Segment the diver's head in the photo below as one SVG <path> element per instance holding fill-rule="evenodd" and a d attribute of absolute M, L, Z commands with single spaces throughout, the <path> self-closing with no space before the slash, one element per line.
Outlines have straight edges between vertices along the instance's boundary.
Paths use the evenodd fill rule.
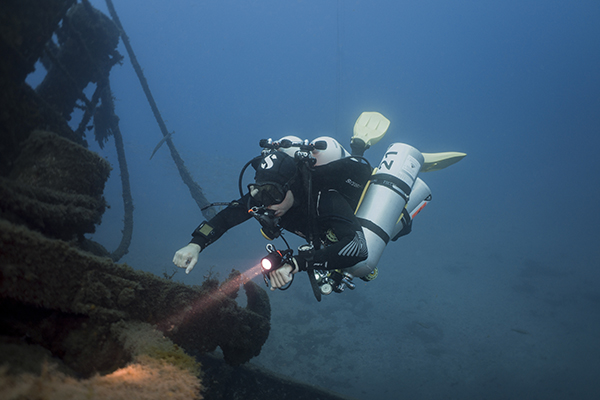
<path fill-rule="evenodd" d="M 282 203 L 287 197 L 291 196 L 291 188 L 296 179 L 297 173 L 297 166 L 295 161 L 292 157 L 285 153 L 280 151 L 276 151 L 268 154 L 258 161 L 256 166 L 255 183 L 247 185 L 251 195 L 256 202 L 266 207 Z"/>

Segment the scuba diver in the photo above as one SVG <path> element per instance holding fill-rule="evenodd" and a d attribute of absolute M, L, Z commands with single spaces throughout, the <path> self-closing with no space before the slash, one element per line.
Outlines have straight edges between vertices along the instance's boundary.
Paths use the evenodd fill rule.
<path fill-rule="evenodd" d="M 416 176 L 419 172 L 441 169 L 462 159 L 466 153 L 422 153 L 407 144 L 394 143 L 388 149 L 382 161 L 375 171 L 363 156 L 365 150 L 380 140 L 386 133 L 390 123 L 382 114 L 364 111 L 356 122 L 351 143 L 352 155 L 333 138 L 321 137 L 310 142 L 290 135 L 277 141 L 261 139 L 262 154 L 244 165 L 239 180 L 240 199 L 230 203 L 214 217 L 201 223 L 194 231 L 190 243 L 176 252 L 172 262 L 189 273 L 197 263 L 200 252 L 223 235 L 229 229 L 255 217 L 260 222 L 262 235 L 269 240 L 281 237 L 289 248 L 278 251 L 272 243 L 267 245 L 268 255 L 260 262 L 265 282 L 272 289 L 287 289 L 298 272 L 306 271 L 316 298 L 319 302 L 322 295 L 354 288 L 353 278 L 358 277 L 366 281 L 374 280 L 378 275 L 377 263 L 387 243 L 411 232 L 412 218 L 431 200 L 431 192 L 425 183 Z M 283 229 L 305 239 L 307 243 L 299 247 L 295 255 L 282 234 Z M 242 190 L 242 179 L 245 171 L 250 164 L 255 170 L 254 182 L 247 185 L 247 191 Z"/>

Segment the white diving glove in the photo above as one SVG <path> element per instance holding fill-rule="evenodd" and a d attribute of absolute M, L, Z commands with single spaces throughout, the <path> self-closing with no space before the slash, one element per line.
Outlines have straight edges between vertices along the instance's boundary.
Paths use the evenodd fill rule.
<path fill-rule="evenodd" d="M 173 262 L 177 267 L 186 269 L 186 274 L 189 274 L 191 272 L 198 260 L 198 258 L 201 248 L 198 244 L 191 243 L 176 252 L 173 259 Z"/>
<path fill-rule="evenodd" d="M 270 281 L 271 285 L 271 290 L 273 291 L 284 286 L 289 283 L 292 279 L 293 275 L 299 271 L 295 258 L 292 258 L 293 265 L 290 264 L 286 264 L 274 271 L 269 274 Z"/>

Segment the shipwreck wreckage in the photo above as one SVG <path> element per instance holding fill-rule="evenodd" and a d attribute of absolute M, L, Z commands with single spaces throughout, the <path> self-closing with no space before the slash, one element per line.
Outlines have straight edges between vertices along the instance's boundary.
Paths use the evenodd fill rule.
<path fill-rule="evenodd" d="M 112 19 L 95 9 L 87 0 L 4 0 L 0 5 L 0 180 L 0 398 L 58 398 L 62 395 L 89 398 L 125 398 L 134 393 L 148 398 L 260 398 L 277 393 L 278 397 L 300 399 L 340 399 L 335 395 L 243 364 L 259 353 L 270 331 L 270 304 L 266 291 L 234 270 L 223 283 L 209 276 L 201 286 L 190 287 L 116 262 L 127 252 L 133 231 L 133 203 L 122 138 L 112 100 L 109 76 L 111 68 L 125 58 L 115 50 L 122 39 L 182 178 L 201 209 L 208 204 L 199 186 L 194 182 L 174 146 L 111 1 L 107 3 Z M 112 168 L 103 157 L 87 149 L 86 133 L 91 130 L 101 147 L 112 137 L 117 148 L 125 211 L 123 237 L 119 246 L 113 253 L 83 236 L 94 232 L 105 210 L 104 187 Z M 48 71 L 42 83 L 34 90 L 25 81 L 39 60 Z M 248 299 L 246 307 L 239 306 L 235 299 L 242 286 Z M 81 121 L 68 123 L 75 108 L 82 109 Z M 92 82 L 96 86 L 92 97 L 88 99 L 82 91 Z M 222 351 L 222 359 L 208 354 L 219 347 Z"/>

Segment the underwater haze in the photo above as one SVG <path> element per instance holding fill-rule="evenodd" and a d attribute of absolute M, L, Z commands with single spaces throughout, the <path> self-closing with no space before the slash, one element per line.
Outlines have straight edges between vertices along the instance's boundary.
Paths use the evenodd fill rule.
<path fill-rule="evenodd" d="M 258 139 L 291 135 L 312 139 L 327 134 L 348 148 L 354 123 L 362 111 L 378 111 L 392 121 L 386 137 L 364 153 L 372 164 L 378 164 L 389 144 L 402 141 L 424 152 L 461 151 L 469 156 L 447 169 L 419 175 L 432 189 L 433 200 L 414 220 L 413 233 L 388 245 L 379 264 L 379 278 L 369 283 L 358 280 L 356 289 L 315 300 L 305 275 L 299 274 L 289 291 L 268 292 L 273 309 L 271 335 L 253 364 L 357 399 L 596 399 L 600 389 L 600 187 L 598 154 L 600 136 L 600 1 L 540 0 L 470 1 L 345 0 L 114 0 L 115 6 L 177 149 L 210 202 L 226 202 L 238 198 L 237 177 L 245 163 L 259 153 Z M 112 70 L 111 78 L 130 174 L 135 209 L 133 242 L 122 262 L 160 275 L 173 273 L 172 254 L 189 242 L 191 233 L 204 218 L 181 179 L 165 145 L 149 160 L 162 136 L 122 43 L 119 48 L 126 61 Z M 188 276 L 181 270 L 172 278 L 187 284 L 200 284 L 210 271 L 224 279 L 232 268 L 246 272 L 267 253 L 257 222 L 250 221 L 229 232 L 203 252 L 195 269 Z M 119 245 L 123 223 L 121 185 L 113 142 L 100 149 L 89 133 L 90 145 L 114 165 L 105 195 L 111 206 L 93 238 L 112 251 Z M 94 0 L 90 2 L 108 15 L 104 0 Z"/>

